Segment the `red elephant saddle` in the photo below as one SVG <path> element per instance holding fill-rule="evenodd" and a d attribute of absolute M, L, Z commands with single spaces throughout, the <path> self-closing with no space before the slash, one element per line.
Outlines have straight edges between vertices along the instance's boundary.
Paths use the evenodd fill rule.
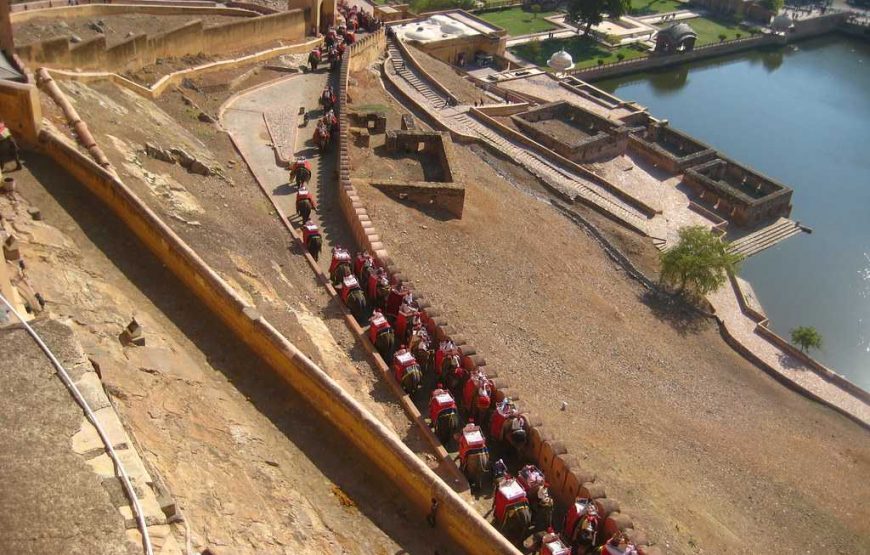
<path fill-rule="evenodd" d="M 512 479 L 506 479 L 496 490 L 494 502 L 494 514 L 497 521 L 503 522 L 508 509 L 515 506 L 523 503 L 528 504 L 526 493 L 516 480 Z"/>
<path fill-rule="evenodd" d="M 429 404 L 429 412 L 430 420 L 434 423 L 443 412 L 447 411 L 456 411 L 456 403 L 449 391 L 441 389 L 437 389 L 432 392 Z"/>

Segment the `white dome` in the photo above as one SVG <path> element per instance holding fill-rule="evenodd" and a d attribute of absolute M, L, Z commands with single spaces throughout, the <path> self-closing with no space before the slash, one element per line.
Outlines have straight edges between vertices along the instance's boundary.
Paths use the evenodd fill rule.
<path fill-rule="evenodd" d="M 451 21 L 441 26 L 441 32 L 450 35 L 462 35 L 465 33 L 465 29 L 461 24 Z"/>
<path fill-rule="evenodd" d="M 549 59 L 547 63 L 548 66 L 558 71 L 565 71 L 572 68 L 574 65 L 571 55 L 564 50 L 560 50 L 552 55 Z"/>
<path fill-rule="evenodd" d="M 426 27 L 422 26 L 417 26 L 416 28 L 406 32 L 404 37 L 414 40 L 428 41 L 437 38 L 436 32 L 431 28 Z"/>

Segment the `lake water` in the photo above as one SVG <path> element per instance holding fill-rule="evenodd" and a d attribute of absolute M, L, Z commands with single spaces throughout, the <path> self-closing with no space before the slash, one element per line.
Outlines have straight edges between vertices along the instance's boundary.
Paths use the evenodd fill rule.
<path fill-rule="evenodd" d="M 794 189 L 792 218 L 814 229 L 812 234 L 801 234 L 744 261 L 741 275 L 751 281 L 777 332 L 787 339 L 793 326 L 814 325 L 824 336 L 824 349 L 812 353 L 817 359 L 870 390 L 870 43 L 836 34 L 770 50 L 742 53 L 679 67 L 598 82 L 594 85 L 648 107 L 652 115 L 670 120 L 672 126 L 688 132 L 728 156 L 754 168 Z"/>

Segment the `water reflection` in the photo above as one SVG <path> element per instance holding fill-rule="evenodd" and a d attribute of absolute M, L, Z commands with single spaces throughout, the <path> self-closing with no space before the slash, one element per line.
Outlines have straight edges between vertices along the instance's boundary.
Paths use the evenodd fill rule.
<path fill-rule="evenodd" d="M 659 71 L 651 73 L 649 81 L 653 89 L 660 93 L 664 93 L 681 90 L 687 84 L 689 73 L 689 69 L 686 65 L 673 68 L 669 68 Z"/>

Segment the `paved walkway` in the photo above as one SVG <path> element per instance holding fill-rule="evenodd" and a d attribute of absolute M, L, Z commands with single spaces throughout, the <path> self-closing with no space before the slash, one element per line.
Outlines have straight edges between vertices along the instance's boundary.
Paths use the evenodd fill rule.
<path fill-rule="evenodd" d="M 730 282 L 708 297 L 717 314 L 724 322 L 730 334 L 741 344 L 786 378 L 815 395 L 827 401 L 845 412 L 866 423 L 870 423 L 870 405 L 858 398 L 835 383 L 829 381 L 798 359 L 790 355 L 755 332 L 757 323 L 742 312 L 735 292 Z"/>
<path fill-rule="evenodd" d="M 319 261 L 322 269 L 328 270 L 331 249 L 333 245 L 352 246 L 354 241 L 341 221 L 342 216 L 338 204 L 337 181 L 328 174 L 335 169 L 337 146 L 335 140 L 326 155 L 319 155 L 312 139 L 316 121 L 323 113 L 317 102 L 319 94 L 330 80 L 337 88 L 337 78 L 325 70 L 316 72 L 297 75 L 242 94 L 230 103 L 223 113 L 222 124 L 230 134 L 250 168 L 277 208 L 281 217 L 298 228 L 302 222 L 295 214 L 295 185 L 291 186 L 287 169 L 278 166 L 265 116 L 270 116 L 283 109 L 297 113 L 299 105 L 310 112 L 309 125 L 297 128 L 294 145 L 282 145 L 283 149 L 295 156 L 303 156 L 312 163 L 312 178 L 308 186 L 318 205 L 318 211 L 312 213 L 312 219 L 320 226 L 324 240 L 323 251 Z M 293 114 L 286 113 L 277 120 L 293 121 Z"/>

